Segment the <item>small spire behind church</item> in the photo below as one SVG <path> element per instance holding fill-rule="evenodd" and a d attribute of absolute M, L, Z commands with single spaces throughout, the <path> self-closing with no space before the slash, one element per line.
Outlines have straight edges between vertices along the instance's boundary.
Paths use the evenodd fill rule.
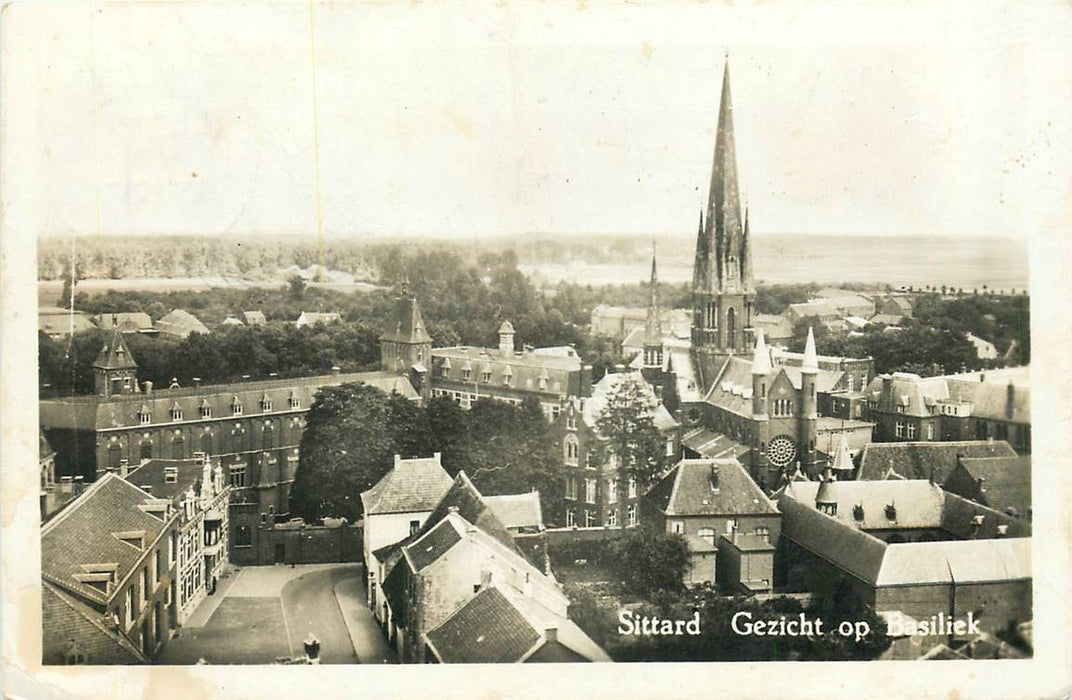
<path fill-rule="evenodd" d="M 803 373 L 809 373 L 813 374 L 818 372 L 818 362 L 815 341 L 813 331 L 809 326 L 801 368 Z"/>

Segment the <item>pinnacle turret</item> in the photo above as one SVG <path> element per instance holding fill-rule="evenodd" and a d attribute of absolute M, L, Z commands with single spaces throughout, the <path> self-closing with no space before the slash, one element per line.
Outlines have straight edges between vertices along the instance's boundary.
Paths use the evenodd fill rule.
<path fill-rule="evenodd" d="M 802 361 L 801 370 L 804 373 L 817 373 L 819 368 L 813 331 L 811 327 L 809 327 L 805 348 Z"/>
<path fill-rule="evenodd" d="M 772 369 L 770 354 L 766 345 L 762 329 L 757 329 L 756 334 L 756 340 L 751 371 L 753 375 L 766 375 L 770 373 Z"/>

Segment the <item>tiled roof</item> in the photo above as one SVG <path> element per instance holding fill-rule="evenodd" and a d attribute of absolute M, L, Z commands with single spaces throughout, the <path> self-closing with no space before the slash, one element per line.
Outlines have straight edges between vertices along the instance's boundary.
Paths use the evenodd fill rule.
<path fill-rule="evenodd" d="M 539 492 L 534 491 L 527 493 L 519 494 L 488 496 L 484 497 L 485 502 L 492 510 L 507 529 L 534 528 L 543 528 L 542 512 Z"/>
<path fill-rule="evenodd" d="M 582 361 L 578 355 L 568 356 L 527 351 L 504 354 L 498 349 L 482 348 L 471 346 L 456 346 L 432 349 L 433 382 L 454 381 L 463 382 L 469 386 L 499 388 L 507 387 L 506 376 L 510 377 L 509 388 L 528 391 L 541 391 L 548 394 L 565 395 L 577 391 L 571 385 L 570 376 L 582 370 Z M 451 370 L 449 377 L 442 377 L 443 368 Z M 462 379 L 464 369 L 469 369 L 469 379 Z M 490 374 L 490 382 L 484 382 L 484 374 Z"/>
<path fill-rule="evenodd" d="M 945 492 L 941 524 L 943 530 L 963 539 L 989 539 L 1001 536 L 1013 538 L 1018 537 L 1027 537 L 1031 535 L 1031 525 L 1026 521 L 998 511 L 955 494 Z M 1004 535 L 1000 534 L 1004 529 Z"/>
<path fill-rule="evenodd" d="M 195 494 L 199 492 L 204 466 L 195 459 L 174 460 L 153 459 L 138 467 L 127 475 L 126 480 L 143 490 L 148 486 L 147 492 L 154 498 L 167 498 L 177 503 L 182 500 L 187 490 L 193 487 Z M 174 482 L 168 482 L 164 474 L 169 467 L 176 469 L 176 478 Z"/>
<path fill-rule="evenodd" d="M 42 602 L 43 663 L 47 665 L 58 665 L 66 662 L 62 656 L 73 639 L 79 653 L 85 654 L 85 663 L 96 665 L 124 665 L 145 664 L 149 661 L 140 650 L 125 636 L 113 629 L 100 613 L 71 595 L 45 581 L 41 586 Z"/>
<path fill-rule="evenodd" d="M 752 361 L 741 357 L 734 356 L 728 358 L 722 370 L 717 376 L 704 401 L 734 414 L 751 417 L 752 413 Z M 784 364 L 775 364 L 768 376 L 772 385 L 780 373 L 784 373 L 794 388 L 799 391 L 802 387 L 802 367 Z M 816 373 L 816 393 L 828 393 L 834 390 L 841 381 L 844 372 L 821 369 Z"/>
<path fill-rule="evenodd" d="M 453 481 L 441 464 L 438 457 L 431 458 L 403 459 L 397 461 L 394 467 L 376 484 L 361 495 L 365 515 L 431 511 L 449 489 Z"/>
<path fill-rule="evenodd" d="M 96 327 L 84 313 L 76 311 L 72 315 L 70 310 L 53 307 L 43 307 L 38 309 L 38 330 L 50 335 L 65 335 L 95 329 Z"/>
<path fill-rule="evenodd" d="M 442 663 L 511 663 L 521 661 L 542 639 L 541 633 L 534 629 L 525 618 L 496 587 L 489 587 L 482 590 L 449 618 L 436 628 L 427 633 L 428 643 Z"/>
<path fill-rule="evenodd" d="M 208 334 L 209 330 L 202 322 L 193 315 L 182 309 L 176 309 L 159 319 L 155 329 L 161 333 L 173 335 L 185 338 L 193 332 Z"/>
<path fill-rule="evenodd" d="M 943 483 L 956 465 L 958 454 L 967 457 L 1015 457 L 1016 453 L 1007 441 L 952 441 L 948 442 L 917 442 L 871 443 L 863 448 L 857 480 L 884 480 L 891 468 L 900 476 L 910 479 L 930 479 L 932 467 L 935 483 Z"/>
<path fill-rule="evenodd" d="M 94 318 L 94 322 L 101 328 L 107 330 L 117 326 L 123 332 L 135 332 L 153 330 L 152 318 L 146 312 L 118 312 L 97 314 Z"/>
<path fill-rule="evenodd" d="M 848 527 L 843 523 L 816 510 L 813 504 L 798 501 L 787 488 L 778 501 L 778 507 L 782 514 L 782 524 L 780 537 L 786 537 L 797 544 L 815 553 L 862 580 L 873 583 L 878 577 L 887 545 L 879 539 L 860 530 Z M 793 482 L 794 485 L 808 482 Z"/>
<path fill-rule="evenodd" d="M 681 461 L 649 491 L 646 497 L 651 505 L 669 516 L 777 514 L 777 509 L 734 458 L 722 459 L 686 459 Z M 717 488 L 713 485 L 712 472 L 717 469 Z"/>
<path fill-rule="evenodd" d="M 105 603 L 113 596 L 116 589 L 107 594 L 79 580 L 77 576 L 87 573 L 83 565 L 115 565 L 114 582 L 122 582 L 144 554 L 144 550 L 119 539 L 114 533 L 145 532 L 144 541 L 147 548 L 166 528 L 175 514 L 169 514 L 162 519 L 139 508 L 155 500 L 151 495 L 113 474 L 106 474 L 45 525 L 41 531 L 41 558 L 42 576 L 47 580 L 92 602 Z"/>
<path fill-rule="evenodd" d="M 963 458 L 942 485 L 946 490 L 977 501 L 1002 512 L 1011 507 L 1021 518 L 1031 512 L 1031 456 L 1018 457 Z"/>
<path fill-rule="evenodd" d="M 41 400 L 39 404 L 40 422 L 45 429 L 65 428 L 95 430 L 141 425 L 138 413 L 143 405 L 152 415 L 152 424 L 171 423 L 170 410 L 176 403 L 183 414 L 183 423 L 200 421 L 200 408 L 204 401 L 211 410 L 211 420 L 232 417 L 232 405 L 236 395 L 243 407 L 243 416 L 290 414 L 289 401 L 293 395 L 300 403 L 300 410 L 307 410 L 321 387 L 353 382 L 374 386 L 388 393 L 396 392 L 409 399 L 415 399 L 419 396 L 406 378 L 389 372 L 365 372 L 207 385 L 177 389 L 154 389 L 152 393 L 117 394 L 110 397 L 92 395 Z M 259 404 L 265 394 L 272 400 L 272 411 L 264 413 Z"/>

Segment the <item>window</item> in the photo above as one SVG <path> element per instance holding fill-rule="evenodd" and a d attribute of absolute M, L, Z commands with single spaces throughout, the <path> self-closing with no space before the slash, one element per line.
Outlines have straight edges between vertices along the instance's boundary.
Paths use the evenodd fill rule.
<path fill-rule="evenodd" d="M 576 527 L 575 516 L 575 512 L 571 509 L 566 510 L 566 527 Z"/>
<path fill-rule="evenodd" d="M 905 433 L 905 425 L 904 421 L 897 421 L 895 427 L 895 431 L 896 437 L 904 437 Z"/>
<path fill-rule="evenodd" d="M 173 421 L 181 421 L 183 417 L 182 409 L 177 405 L 173 405 L 169 412 L 170 418 Z"/>
<path fill-rule="evenodd" d="M 904 414 L 905 412 L 905 406 L 902 404 L 898 404 L 896 407 L 896 412 L 899 414 Z"/>
<path fill-rule="evenodd" d="M 252 545 L 251 528 L 246 525 L 241 525 L 236 528 L 235 537 L 235 545 L 244 547 Z"/>
<path fill-rule="evenodd" d="M 538 386 L 539 390 L 544 391 L 547 389 L 547 385 L 548 379 L 546 376 L 541 375 L 538 379 Z"/>
<path fill-rule="evenodd" d="M 733 533 L 734 531 L 738 529 L 738 521 L 735 519 L 728 519 L 725 524 L 726 524 L 726 533 L 729 534 Z"/>
<path fill-rule="evenodd" d="M 143 605 L 147 600 L 151 593 L 149 582 L 149 571 L 147 566 L 142 568 L 141 573 L 141 600 Z"/>
<path fill-rule="evenodd" d="M 174 564 L 177 553 L 177 532 L 172 531 L 168 541 L 168 559 L 169 567 Z"/>
<path fill-rule="evenodd" d="M 482 373 L 482 380 L 485 384 L 489 384 L 491 382 L 492 374 L 490 369 L 485 368 Z"/>
<path fill-rule="evenodd" d="M 512 385 L 512 371 L 510 367 L 507 367 L 504 372 L 503 379 L 504 385 L 508 387 Z"/>
<path fill-rule="evenodd" d="M 618 484 L 616 478 L 610 478 L 607 483 L 607 499 L 608 503 L 613 504 L 617 502 L 618 498 Z"/>
<path fill-rule="evenodd" d="M 551 419 L 552 421 L 557 419 L 561 412 L 561 408 L 558 404 L 551 406 Z"/>
<path fill-rule="evenodd" d="M 173 437 L 171 445 L 171 455 L 172 459 L 182 459 L 184 455 L 184 438 L 180 435 Z"/>
<path fill-rule="evenodd" d="M 595 515 L 593 511 L 586 509 L 585 512 L 585 527 L 593 527 L 595 524 Z"/>
<path fill-rule="evenodd" d="M 585 501 L 588 503 L 596 503 L 596 497 L 597 483 L 595 479 L 591 478 L 585 478 Z"/>
<path fill-rule="evenodd" d="M 637 481 L 635 476 L 630 476 L 628 483 L 628 498 L 636 498 L 637 494 Z"/>
<path fill-rule="evenodd" d="M 199 407 L 199 413 L 201 418 L 210 418 L 212 415 L 212 410 L 210 405 L 206 401 L 202 401 Z"/>
<path fill-rule="evenodd" d="M 246 484 L 246 469 L 245 465 L 232 465 L 230 469 L 230 485 L 235 488 L 243 488 Z"/>
<path fill-rule="evenodd" d="M 684 534 L 684 525 L 682 521 L 671 521 L 671 532 L 674 534 Z"/>
<path fill-rule="evenodd" d="M 471 368 L 466 367 L 461 370 L 461 376 L 462 380 L 467 382 L 470 381 L 471 373 Z"/>
<path fill-rule="evenodd" d="M 934 424 L 926 424 L 926 440 L 934 440 Z"/>
<path fill-rule="evenodd" d="M 128 626 L 132 625 L 137 616 L 137 612 L 135 600 L 135 593 L 134 586 L 132 585 L 126 590 L 126 600 L 125 604 L 126 612 L 126 623 Z"/>
<path fill-rule="evenodd" d="M 606 516 L 606 525 L 613 527 L 617 527 L 618 523 L 617 518 L 618 513 L 616 508 L 612 508 L 607 511 Z"/>
<path fill-rule="evenodd" d="M 162 552 L 159 548 L 155 550 L 153 562 L 152 578 L 155 583 L 159 583 L 163 567 L 161 566 L 162 562 Z"/>
<path fill-rule="evenodd" d="M 666 443 L 665 456 L 668 457 L 673 457 L 675 453 L 674 445 L 674 441 L 672 437 L 667 439 Z"/>
<path fill-rule="evenodd" d="M 290 409 L 297 409 L 301 407 L 301 402 L 299 397 L 293 392 L 288 399 L 288 405 Z"/>
<path fill-rule="evenodd" d="M 142 424 L 147 424 L 151 422 L 152 418 L 151 411 L 147 407 L 143 406 L 138 413 L 139 422 Z"/>
<path fill-rule="evenodd" d="M 907 436 L 910 440 L 916 438 L 917 434 L 917 425 L 914 423 L 907 423 Z"/>
<path fill-rule="evenodd" d="M 765 538 L 769 538 L 770 532 L 769 528 L 765 526 L 757 526 L 754 530 L 754 534 L 761 537 Z"/>
<path fill-rule="evenodd" d="M 418 531 L 420 527 L 420 520 L 410 520 L 409 523 L 409 534 L 412 535 Z"/>
<path fill-rule="evenodd" d="M 632 527 L 637 525 L 637 507 L 635 504 L 628 506 L 627 511 L 627 524 Z"/>
<path fill-rule="evenodd" d="M 564 442 L 565 462 L 568 465 L 575 466 L 578 464 L 579 444 L 576 435 L 567 435 Z"/>
<path fill-rule="evenodd" d="M 273 402 L 269 397 L 265 396 L 261 400 L 260 404 L 262 412 L 270 412 L 273 407 Z"/>
<path fill-rule="evenodd" d="M 576 499 L 577 492 L 576 485 L 576 478 L 572 476 L 567 476 L 565 483 L 565 497 L 568 499 Z"/>
<path fill-rule="evenodd" d="M 233 415 L 242 415 L 243 411 L 243 407 L 237 396 L 235 396 L 232 402 L 231 406 Z"/>
<path fill-rule="evenodd" d="M 773 412 L 775 416 L 789 416 L 793 415 L 793 409 L 792 400 L 788 399 L 777 399 L 773 401 Z"/>
<path fill-rule="evenodd" d="M 152 459 L 153 455 L 153 446 L 151 441 L 146 440 L 141 443 L 139 447 L 139 456 L 141 461 Z"/>
<path fill-rule="evenodd" d="M 571 412 L 567 415 L 566 422 L 566 429 L 572 431 L 577 429 L 576 414 Z"/>
<path fill-rule="evenodd" d="M 712 545 L 714 545 L 716 533 L 715 529 L 711 527 L 700 527 L 697 532 L 698 536 Z"/>
<path fill-rule="evenodd" d="M 853 374 L 849 373 L 847 377 L 847 390 L 852 393 L 855 389 L 855 377 Z"/>

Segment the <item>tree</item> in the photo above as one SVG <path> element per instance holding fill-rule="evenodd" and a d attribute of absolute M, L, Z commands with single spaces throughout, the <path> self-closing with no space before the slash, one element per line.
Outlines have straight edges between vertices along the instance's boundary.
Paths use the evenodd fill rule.
<path fill-rule="evenodd" d="M 606 404 L 596 421 L 596 429 L 605 442 L 608 453 L 617 464 L 618 493 L 626 493 L 624 487 L 630 477 L 635 477 L 641 486 L 646 486 L 664 466 L 665 452 L 665 441 L 654 422 L 654 414 L 658 404 L 655 397 L 639 373 L 622 374 L 618 385 L 609 392 Z M 626 499 L 619 498 L 619 523 L 626 523 Z"/>
<path fill-rule="evenodd" d="M 642 596 L 650 596 L 657 592 L 676 592 L 684 589 L 684 577 L 690 566 L 690 556 L 687 542 L 682 535 L 661 532 L 651 527 L 641 527 L 629 531 L 611 544 L 615 569 L 621 580 L 628 589 Z"/>
<path fill-rule="evenodd" d="M 299 275 L 293 275 L 288 281 L 289 293 L 291 300 L 298 301 L 303 300 L 307 286 L 306 281 Z"/>
<path fill-rule="evenodd" d="M 320 389 L 307 415 L 307 424 L 302 437 L 299 462 L 291 495 L 291 509 L 296 515 L 309 519 L 327 516 L 343 516 L 355 521 L 363 514 L 359 495 L 373 486 L 392 468 L 394 455 L 399 450 L 400 434 L 407 426 L 400 421 L 401 405 L 379 389 L 360 384 L 349 383 Z"/>

